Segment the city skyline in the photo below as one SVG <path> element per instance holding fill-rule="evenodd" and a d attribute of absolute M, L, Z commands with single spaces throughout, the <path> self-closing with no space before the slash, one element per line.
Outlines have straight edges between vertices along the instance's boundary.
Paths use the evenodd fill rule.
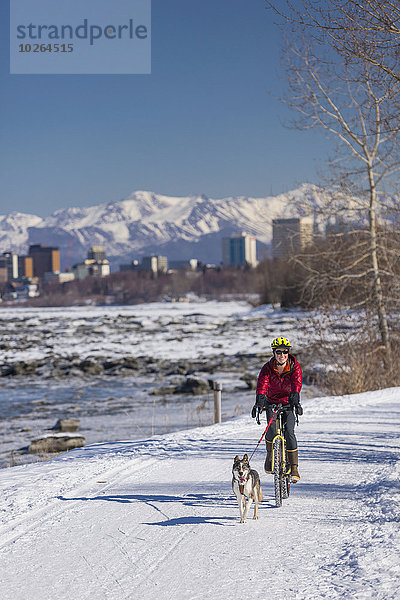
<path fill-rule="evenodd" d="M 140 192 L 121 202 L 97 205 L 83 209 L 79 208 L 67 208 L 45 219 L 30 215 L 11 215 L 0 219 L 1 231 L 0 250 L 12 250 L 23 253 L 30 244 L 41 243 L 59 247 L 63 264 L 78 260 L 84 248 L 94 245 L 102 245 L 113 261 L 123 256 L 132 260 L 155 252 L 168 255 L 171 260 L 195 257 L 205 262 L 214 262 L 220 251 L 220 238 L 244 231 L 256 237 L 262 245 L 268 245 L 272 238 L 272 219 L 287 216 L 298 217 L 298 202 L 309 202 L 311 206 L 321 204 L 323 193 L 313 186 L 304 186 L 278 197 L 255 198 L 237 197 L 222 199 L 213 199 L 203 196 L 185 197 L 170 197 Z"/>

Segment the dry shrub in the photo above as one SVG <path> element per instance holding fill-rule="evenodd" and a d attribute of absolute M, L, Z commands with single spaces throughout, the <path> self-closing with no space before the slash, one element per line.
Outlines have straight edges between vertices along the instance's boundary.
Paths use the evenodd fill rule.
<path fill-rule="evenodd" d="M 394 365 L 388 370 L 385 365 L 384 354 L 376 347 L 371 349 L 369 346 L 374 346 L 374 344 L 361 344 L 358 347 L 345 345 L 338 348 L 335 358 L 330 363 L 334 370 L 327 372 L 323 386 L 329 394 L 336 395 L 341 395 L 359 393 L 376 390 L 388 387 L 395 386 L 400 384 L 400 379 L 399 372 L 400 362 L 397 358 L 397 368 L 393 369 Z"/>
<path fill-rule="evenodd" d="M 348 311 L 348 313 L 326 309 L 321 311 L 315 319 L 313 324 L 320 340 L 307 351 L 309 363 L 320 363 L 315 379 L 321 389 L 330 395 L 344 395 L 376 390 L 388 387 L 400 386 L 400 341 L 397 330 L 391 329 L 392 358 L 389 363 L 378 334 L 374 315 L 366 311 Z"/>

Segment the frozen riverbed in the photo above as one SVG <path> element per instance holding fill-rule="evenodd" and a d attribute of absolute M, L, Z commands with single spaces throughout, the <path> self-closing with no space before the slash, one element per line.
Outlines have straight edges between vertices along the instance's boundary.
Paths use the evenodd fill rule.
<path fill-rule="evenodd" d="M 290 337 L 297 353 L 310 343 L 310 313 L 298 310 L 285 311 L 266 306 L 254 308 L 244 302 L 157 303 L 135 306 L 110 307 L 34 308 L 0 308 L 0 337 L 2 385 L 0 389 L 0 467 L 35 460 L 32 456 L 15 452 L 47 432 L 60 417 L 75 417 L 81 420 L 80 430 L 88 443 L 138 438 L 211 423 L 213 418 L 213 395 L 209 390 L 195 396 L 170 392 L 188 376 L 221 381 L 223 385 L 223 418 L 227 419 L 248 411 L 253 401 L 253 393 L 250 388 L 262 364 L 269 358 L 268 346 L 272 338 L 282 333 Z M 305 386 L 303 395 L 308 398 L 317 392 Z"/>
<path fill-rule="evenodd" d="M 232 355 L 238 353 L 265 352 L 268 338 L 279 329 L 292 337 L 294 346 L 300 347 L 306 326 L 302 311 L 289 311 L 275 310 L 270 306 L 252 308 L 247 302 L 224 302 L 211 301 L 186 303 L 155 303 L 131 306 L 106 307 L 30 308 L 0 308 L 0 335 L 1 363 L 36 360 L 51 360 L 55 357 L 106 357 L 110 359 L 121 356 L 149 356 L 161 359 L 193 359 L 221 354 Z"/>
<path fill-rule="evenodd" d="M 61 416 L 81 419 L 79 431 L 85 438 L 87 443 L 141 438 L 213 423 L 213 394 L 211 390 L 197 396 L 178 394 L 159 397 L 151 393 L 155 383 L 144 377 L 129 376 L 117 378 L 93 378 L 86 380 L 75 378 L 66 382 L 9 382 L 0 390 L 0 467 L 10 466 L 38 460 L 38 456 L 26 454 L 26 448 L 30 441 L 43 437 Z M 228 387 L 223 391 L 223 420 L 231 418 L 250 409 L 254 394 L 248 391 L 244 383 L 238 381 L 239 391 Z"/>

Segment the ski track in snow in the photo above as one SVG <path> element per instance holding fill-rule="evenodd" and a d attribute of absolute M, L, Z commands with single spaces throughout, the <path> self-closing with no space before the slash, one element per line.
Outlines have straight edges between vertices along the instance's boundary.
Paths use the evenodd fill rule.
<path fill-rule="evenodd" d="M 246 524 L 240 524 L 238 505 L 231 489 L 231 469 L 234 455 L 253 451 L 262 431 L 248 416 L 219 425 L 133 442 L 97 444 L 73 451 L 50 462 L 7 469 L 0 472 L 2 526 L 0 530 L 2 597 L 8 600 L 45 600 L 53 598 L 168 600 L 171 596 L 179 600 L 229 599 L 238 595 L 258 598 L 299 600 L 324 599 L 396 599 L 400 597 L 399 464 L 400 388 L 350 396 L 312 399 L 304 403 L 305 413 L 296 431 L 299 442 L 301 482 L 292 487 L 291 496 L 279 510 L 274 507 L 272 477 L 263 474 L 264 448 L 257 450 L 250 464 L 260 472 L 264 496 L 258 521 L 252 521 L 253 506 Z"/>

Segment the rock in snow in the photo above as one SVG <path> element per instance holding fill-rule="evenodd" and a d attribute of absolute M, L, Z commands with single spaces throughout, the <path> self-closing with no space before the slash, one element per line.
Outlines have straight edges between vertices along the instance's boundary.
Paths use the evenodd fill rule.
<path fill-rule="evenodd" d="M 48 435 L 40 439 L 34 440 L 29 444 L 29 452 L 33 454 L 44 453 L 56 453 L 68 451 L 77 448 L 82 448 L 85 444 L 85 439 L 83 436 L 74 434 L 61 433 L 61 434 Z"/>

